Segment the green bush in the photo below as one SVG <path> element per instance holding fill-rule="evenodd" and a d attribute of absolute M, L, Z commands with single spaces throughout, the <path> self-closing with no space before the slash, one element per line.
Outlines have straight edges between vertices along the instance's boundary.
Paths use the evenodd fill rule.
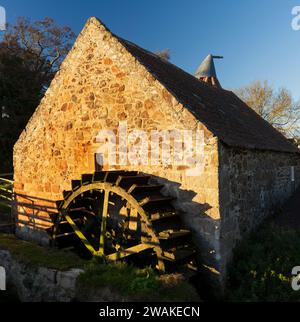
<path fill-rule="evenodd" d="M 8 250 L 14 258 L 28 265 L 35 267 L 44 267 L 62 270 L 67 270 L 71 268 L 81 268 L 85 271 L 79 276 L 78 283 L 78 287 L 81 293 L 92 294 L 106 287 L 130 299 L 134 300 L 173 301 L 199 301 L 199 298 L 193 286 L 186 282 L 180 274 L 160 275 L 154 270 L 150 268 L 140 269 L 134 266 L 120 262 L 113 264 L 107 264 L 99 259 L 95 259 L 88 261 L 79 258 L 78 256 L 71 252 L 40 246 L 32 242 L 28 242 L 17 239 L 14 235 L 4 234 L 0 233 L 0 249 Z"/>
<path fill-rule="evenodd" d="M 293 290 L 291 286 L 292 275 L 291 274 L 293 267 L 300 266 L 300 232 L 284 230 L 274 224 L 269 224 L 264 225 L 261 229 L 242 242 L 235 250 L 233 262 L 229 271 L 228 296 L 228 300 L 233 301 L 254 301 L 281 302 L 300 301 L 300 293 Z"/>
<path fill-rule="evenodd" d="M 90 293 L 92 289 L 96 291 L 102 288 L 108 287 L 112 290 L 123 296 L 132 300 L 155 301 L 199 301 L 199 298 L 192 285 L 182 279 L 182 276 L 178 274 L 165 275 L 159 276 L 153 269 L 149 268 L 140 269 L 134 266 L 120 262 L 112 264 L 104 264 L 95 259 L 90 262 L 85 268 L 85 272 L 79 276 L 78 286 L 82 293 Z"/>

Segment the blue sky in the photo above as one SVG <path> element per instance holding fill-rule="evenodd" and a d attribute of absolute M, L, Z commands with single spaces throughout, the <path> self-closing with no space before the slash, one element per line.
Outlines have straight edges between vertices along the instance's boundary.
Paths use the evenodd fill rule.
<path fill-rule="evenodd" d="M 291 27 L 292 16 L 291 11 L 293 7 L 300 4 L 300 0 L 217 0 L 213 1 L 199 0 L 93 0 L 78 1 L 64 0 L 53 0 L 49 1 L 35 0 L 10 0 L 4 1 L 0 0 L 0 4 L 6 8 L 8 22 L 14 22 L 18 16 L 27 16 L 34 20 L 49 16 L 55 19 L 59 24 L 68 25 L 77 33 L 82 29 L 89 16 L 97 16 L 115 33 L 152 51 L 167 48 L 171 50 L 171 61 L 188 72 L 193 73 L 208 53 L 223 55 L 225 59 L 216 62 L 217 72 L 221 83 L 224 88 L 233 89 L 246 85 L 255 80 L 267 80 L 276 87 L 284 86 L 290 90 L 296 99 L 300 99 L 300 31 L 294 31 Z"/>

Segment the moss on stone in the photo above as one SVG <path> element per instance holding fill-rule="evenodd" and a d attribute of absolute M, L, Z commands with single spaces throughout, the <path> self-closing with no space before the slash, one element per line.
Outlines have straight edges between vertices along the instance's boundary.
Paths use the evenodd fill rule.
<path fill-rule="evenodd" d="M 13 235 L 4 234 L 0 234 L 0 249 L 9 251 L 14 258 L 19 261 L 33 267 L 43 267 L 65 271 L 72 268 L 80 268 L 84 269 L 84 273 L 79 276 L 77 284 L 78 292 L 81 300 L 88 300 L 94 298 L 101 298 L 101 293 L 104 288 L 111 290 L 111 294 L 115 294 L 117 297 L 132 301 L 177 301 L 182 302 L 199 301 L 199 297 L 196 292 L 193 286 L 183 279 L 182 275 L 178 274 L 163 275 L 161 276 L 154 270 L 150 268 L 140 269 L 125 263 L 106 264 L 96 259 L 89 261 L 83 260 L 73 253 L 40 246 L 34 243 L 20 240 Z"/>
<path fill-rule="evenodd" d="M 17 239 L 14 235 L 0 234 L 0 249 L 9 251 L 14 258 L 24 263 L 37 267 L 44 267 L 64 271 L 68 270 L 72 268 L 82 268 L 86 263 L 86 261 L 82 260 L 75 254 L 71 252 L 63 251 L 52 248 L 40 246 L 32 242 L 28 242 Z"/>

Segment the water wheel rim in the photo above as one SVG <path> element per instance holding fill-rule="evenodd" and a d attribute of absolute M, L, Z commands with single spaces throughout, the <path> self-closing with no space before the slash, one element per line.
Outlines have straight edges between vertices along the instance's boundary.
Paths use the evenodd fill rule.
<path fill-rule="evenodd" d="M 80 186 L 65 200 L 60 210 L 68 222 L 72 227 L 77 236 L 79 237 L 87 249 L 95 256 L 100 256 L 109 261 L 114 261 L 126 257 L 126 253 L 141 251 L 148 249 L 153 249 L 157 256 L 159 271 L 165 271 L 164 263 L 162 259 L 162 250 L 160 246 L 160 242 L 145 211 L 138 201 L 129 193 L 124 189 L 111 183 L 105 182 L 96 182 Z M 69 207 L 74 200 L 81 195 L 90 191 L 97 191 L 104 192 L 104 203 L 107 203 L 111 193 L 115 194 L 128 202 L 132 208 L 136 210 L 145 224 L 146 231 L 151 238 L 151 241 L 147 243 L 142 242 L 141 244 L 135 246 L 106 256 L 104 252 L 104 247 L 106 228 L 106 220 L 102 221 L 100 235 L 100 242 L 99 244 L 100 250 L 96 250 L 80 230 L 72 219 L 67 213 Z M 106 217 L 108 213 L 104 213 L 104 217 Z M 104 205 L 107 212 L 108 207 Z"/>

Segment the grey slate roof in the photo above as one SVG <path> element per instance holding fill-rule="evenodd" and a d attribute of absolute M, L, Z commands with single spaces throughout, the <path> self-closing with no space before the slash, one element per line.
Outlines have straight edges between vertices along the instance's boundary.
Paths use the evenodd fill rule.
<path fill-rule="evenodd" d="M 136 45 L 117 36 L 115 36 L 136 59 L 173 95 L 177 98 L 180 103 L 186 108 L 217 137 L 228 146 L 240 148 L 276 151 L 294 153 L 300 153 L 299 149 L 291 143 L 279 132 L 250 108 L 232 92 L 223 89 L 210 86 L 165 60 L 161 59 L 156 55 Z"/>

